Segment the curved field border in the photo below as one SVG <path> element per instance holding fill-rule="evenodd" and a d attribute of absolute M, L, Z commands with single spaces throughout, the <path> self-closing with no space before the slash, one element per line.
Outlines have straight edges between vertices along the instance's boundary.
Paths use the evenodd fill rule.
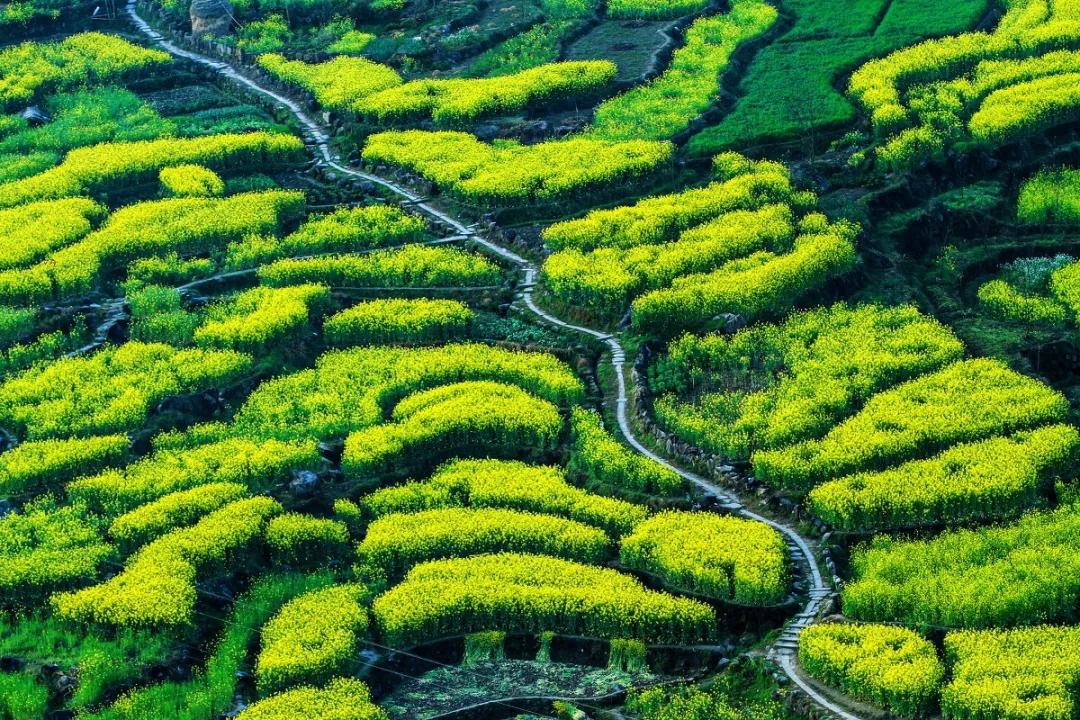
<path fill-rule="evenodd" d="M 531 261 L 479 235 L 474 224 L 467 224 L 426 202 L 424 198 L 385 178 L 342 165 L 329 146 L 330 135 L 298 103 L 259 84 L 239 71 L 229 63 L 184 49 L 169 41 L 138 14 L 135 0 L 128 0 L 125 10 L 138 30 L 168 53 L 210 68 L 219 74 L 254 92 L 267 97 L 282 105 L 296 118 L 313 147 L 316 162 L 344 174 L 374 183 L 393 193 L 419 212 L 450 227 L 457 234 L 469 239 L 523 271 L 523 299 L 528 310 L 548 324 L 588 336 L 605 343 L 609 347 L 617 384 L 616 415 L 621 433 L 634 450 L 670 469 L 699 488 L 715 495 L 723 508 L 734 514 L 766 524 L 783 534 L 798 564 L 806 570 L 810 584 L 807 602 L 768 649 L 768 656 L 776 661 L 790 679 L 819 706 L 843 720 L 862 720 L 813 690 L 797 671 L 795 658 L 799 633 L 812 623 L 823 602 L 834 593 L 824 579 L 808 540 L 790 525 L 763 516 L 747 508 L 737 496 L 701 476 L 678 467 L 647 448 L 635 435 L 630 425 L 627 408 L 626 354 L 619 340 L 611 334 L 566 322 L 540 308 L 535 302 L 534 291 L 539 270 Z"/>

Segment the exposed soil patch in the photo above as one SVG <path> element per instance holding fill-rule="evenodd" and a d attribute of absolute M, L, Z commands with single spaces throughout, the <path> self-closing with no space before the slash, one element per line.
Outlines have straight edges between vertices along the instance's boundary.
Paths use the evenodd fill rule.
<path fill-rule="evenodd" d="M 606 59 L 616 63 L 618 70 L 616 81 L 625 83 L 636 81 L 652 68 L 654 55 L 664 51 L 672 42 L 667 33 L 676 23 L 672 21 L 645 22 L 635 21 L 603 20 L 564 50 L 564 60 Z"/>

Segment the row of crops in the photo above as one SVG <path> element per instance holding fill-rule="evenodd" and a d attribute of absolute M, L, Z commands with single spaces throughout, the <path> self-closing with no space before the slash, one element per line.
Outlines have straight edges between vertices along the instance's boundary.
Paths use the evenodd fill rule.
<path fill-rule="evenodd" d="M 809 673 L 853 695 L 913 718 L 925 716 L 939 707 L 946 718 L 1070 718 L 1077 708 L 1076 601 L 1078 590 L 1070 581 L 1077 550 L 1078 505 L 1070 482 L 1076 441 L 1074 426 L 1053 424 L 946 450 L 932 459 L 912 461 L 880 474 L 857 474 L 813 489 L 807 503 L 824 518 L 855 496 L 887 498 L 885 516 L 893 514 L 893 529 L 912 528 L 915 515 L 931 528 L 981 524 L 918 537 L 878 535 L 871 543 L 854 548 L 850 561 L 850 581 L 842 590 L 843 612 L 863 624 L 817 626 L 805 631 L 798 658 Z M 1026 328 L 1059 327 L 1076 322 L 1067 294 L 1072 258 L 1064 255 L 1051 258 L 1022 258 L 1006 264 L 1002 277 L 977 288 L 982 309 L 1003 322 Z M 1054 169 L 1026 180 L 1018 193 L 1017 219 L 1028 232 L 1076 225 L 1069 208 L 1077 200 L 1069 169 Z M 876 529 L 879 515 L 869 515 L 867 506 L 849 513 L 848 529 Z M 1036 493 L 1010 507 L 1008 497 L 1025 485 Z M 963 486 L 984 486 L 962 500 Z M 923 498 L 916 503 L 895 500 L 903 494 Z M 910 511 L 896 515 L 890 503 Z M 863 412 L 876 401 L 870 397 Z"/>
<path fill-rule="evenodd" d="M 727 13 L 697 18 L 662 76 L 598 104 L 589 127 L 564 139 L 519 147 L 487 143 L 469 135 L 426 130 L 404 135 L 396 131 L 432 117 L 436 127 L 468 131 L 485 115 L 514 115 L 536 104 L 585 103 L 602 96 L 616 69 L 606 61 L 547 63 L 492 77 L 404 81 L 391 67 L 362 58 L 341 56 L 316 65 L 269 54 L 259 57 L 260 65 L 278 79 L 307 89 L 323 107 L 363 121 L 367 130 L 360 135 L 364 161 L 406 168 L 465 204 L 488 207 L 551 204 L 560 196 L 607 194 L 622 180 L 670 173 L 670 150 L 648 144 L 682 140 L 700 128 L 699 117 L 713 106 L 733 53 L 766 34 L 777 22 L 774 7 L 749 1 L 734 3 Z M 1073 10 L 1069 4 L 1035 1 L 1010 3 L 995 31 L 966 33 L 910 43 L 970 24 L 978 8 L 966 8 L 930 27 L 908 26 L 892 15 L 934 13 L 928 8 L 902 6 L 889 16 L 868 36 L 861 16 L 833 18 L 842 26 L 824 30 L 827 11 L 810 2 L 798 8 L 809 28 L 795 27 L 793 39 L 764 50 L 761 68 L 753 67 L 731 117 L 691 139 L 690 151 L 699 155 L 738 145 L 734 139 L 787 139 L 854 119 L 856 105 L 871 119 L 873 155 L 883 168 L 904 169 L 952 150 L 993 149 L 1075 120 Z M 808 95 L 790 87 L 776 87 L 793 63 L 811 61 L 799 54 L 816 47 L 825 52 L 821 69 L 800 69 L 812 87 Z M 898 47 L 894 52 L 861 65 L 852 75 L 845 100 L 833 88 L 841 67 Z M 584 175 L 574 161 L 587 151 L 598 157 L 594 171 Z M 393 122 L 396 132 L 364 135 Z M 768 117 L 768 108 L 780 103 L 779 118 Z M 463 165 L 444 161 L 461 157 Z"/>
<path fill-rule="evenodd" d="M 1067 469 L 1078 440 L 1076 430 L 1064 424 L 1069 404 L 1061 394 L 990 359 L 962 359 L 963 346 L 949 330 L 910 307 L 839 306 L 797 313 L 780 325 L 763 324 L 728 336 L 682 336 L 652 373 L 658 419 L 702 447 L 751 464 L 756 479 L 806 498 L 809 510 L 835 527 L 862 533 L 1009 518 L 1052 499 L 1055 474 Z"/>
<path fill-rule="evenodd" d="M 547 246 L 556 251 L 543 263 L 542 280 L 552 296 L 560 302 L 588 310 L 597 318 L 608 322 L 621 316 L 629 304 L 634 329 L 648 335 L 671 336 L 682 330 L 701 326 L 720 313 L 733 312 L 750 319 L 785 311 L 805 295 L 852 268 L 855 260 L 854 242 L 859 228 L 848 222 L 831 223 L 816 210 L 814 194 L 794 189 L 788 171 L 780 164 L 767 161 L 754 162 L 731 152 L 715 157 L 713 183 L 676 194 L 649 197 L 634 205 L 590 212 L 584 217 L 547 226 L 542 236 Z"/>
<path fill-rule="evenodd" d="M 364 161 L 407 167 L 465 203 L 477 205 L 518 205 L 554 202 L 567 196 L 610 191 L 613 186 L 668 169 L 671 157 L 670 137 L 682 132 L 709 107 L 719 88 L 719 78 L 737 47 L 763 34 L 776 20 L 776 10 L 765 4 L 750 0 L 734 4 L 730 13 L 697 19 L 687 31 L 686 44 L 675 52 L 667 70 L 654 80 L 599 104 L 592 127 L 566 138 L 532 145 L 483 143 L 470 133 L 441 130 L 394 131 L 371 134 L 363 150 Z M 316 65 L 269 54 L 259 57 L 259 65 L 276 78 L 309 91 L 322 106 L 374 125 L 412 126 L 427 117 L 438 127 L 467 129 L 484 116 L 518 113 L 533 104 L 579 102 L 598 95 L 615 75 L 615 66 L 605 61 L 553 63 L 491 78 L 403 81 L 392 69 L 362 58 L 339 57 Z"/>
<path fill-rule="evenodd" d="M 515 73 L 491 78 L 415 80 L 406 83 L 392 69 L 364 59 L 341 57 L 319 64 L 290 61 L 276 53 L 259 56 L 259 64 L 274 76 L 310 91 L 323 107 L 350 112 L 375 124 L 394 127 L 414 125 L 425 119 L 431 119 L 437 127 L 449 129 L 467 128 L 484 116 L 516 113 L 532 106 L 543 106 L 558 98 L 584 100 L 600 91 L 614 79 L 616 69 L 613 63 L 602 61 L 553 63 Z"/>
<path fill-rule="evenodd" d="M 879 158 L 885 165 L 902 167 L 936 155 L 954 145 L 995 146 L 1039 133 L 1046 129 L 1075 119 L 1077 110 L 1076 85 L 1076 22 L 1080 8 L 1069 2 L 1035 2 L 1007 2 L 1007 10 L 994 32 L 970 33 L 923 42 L 868 63 L 851 76 L 850 93 L 869 114 L 875 134 L 880 138 Z"/>
<path fill-rule="evenodd" d="M 944 663 L 933 645 L 909 629 L 883 625 L 833 625 L 818 625 L 804 632 L 799 651 L 800 661 L 809 672 L 859 698 L 888 708 L 901 716 L 913 717 L 928 713 L 939 699 L 945 718 L 1070 718 L 1074 705 L 1071 688 L 1079 668 L 1075 648 L 1078 638 L 1076 629 L 1046 626 L 1026 629 L 951 632 L 944 637 Z M 942 685 L 947 669 L 951 681 Z"/>
<path fill-rule="evenodd" d="M 73 439 L 27 441 L 6 455 L 12 486 L 40 481 L 41 466 L 16 473 L 32 457 L 42 458 L 53 481 L 60 472 L 75 478 L 63 489 L 77 509 L 94 513 L 94 523 L 80 522 L 86 530 L 107 521 L 108 532 L 128 550 L 139 547 L 112 581 L 54 599 L 59 615 L 139 627 L 189 621 L 195 598 L 190 584 L 201 566 L 247 550 L 265 530 L 267 544 L 291 555 L 299 551 L 291 545 L 343 540 L 336 524 L 313 520 L 302 530 L 276 527 L 281 506 L 267 497 L 236 500 L 237 492 L 267 488 L 294 468 L 318 466 L 313 440 L 339 435 L 349 425 L 341 466 L 346 478 L 365 488 L 378 478 L 432 465 L 441 455 L 539 455 L 552 448 L 563 424 L 557 405 L 580 397 L 580 385 L 566 367 L 543 356 L 482 349 L 487 346 L 451 345 L 431 350 L 357 350 L 334 356 L 335 366 L 321 365 L 320 386 L 354 411 L 353 417 L 298 417 L 310 403 L 326 404 L 291 392 L 310 370 L 264 384 L 241 406 L 232 425 L 201 427 L 155 439 L 153 454 L 118 470 L 103 469 L 124 462 L 123 436 L 101 436 L 107 428 L 57 419 L 51 435 Z M 412 514 L 388 513 L 368 527 L 357 558 L 375 574 L 393 578 L 417 562 L 432 557 L 517 548 L 596 563 L 606 558 L 611 542 L 605 532 L 581 521 L 504 508 L 479 509 L 443 507 Z M 755 604 L 776 602 L 786 595 L 786 567 L 782 545 L 770 530 L 753 540 L 736 520 L 730 528 L 717 524 L 713 552 L 729 552 L 696 567 L 681 567 L 683 552 L 665 546 L 689 518 L 659 516 L 628 536 L 622 555 L 626 565 L 644 567 L 675 584 Z M 35 514 L 11 519 L 24 531 L 40 525 L 42 537 L 61 544 L 21 544 L 8 560 L 25 571 L 10 576 L 7 591 L 16 596 L 64 588 L 106 558 L 90 552 L 78 557 L 78 568 L 51 552 L 65 546 L 66 537 L 47 537 L 71 518 L 71 509 L 41 506 Z M 82 398 L 86 387 L 105 388 L 95 403 L 108 408 L 110 391 L 127 397 L 123 387 L 147 386 L 152 378 L 145 368 L 111 361 L 107 373 L 68 376 L 68 395 Z M 602 465 L 608 453 L 629 453 L 616 444 L 588 438 L 574 443 L 577 467 Z M 14 401 L 27 413 L 57 404 L 40 384 L 38 393 Z M 380 367 L 389 382 L 368 378 L 369 387 L 356 387 L 357 374 L 364 367 Z M 110 430 L 138 428 L 146 416 L 120 418 L 109 412 Z M 274 429 L 267 413 L 282 414 L 281 403 L 292 403 L 288 426 Z M 624 503 L 606 502 L 637 521 L 626 528 L 633 531 L 644 515 Z M 728 568 L 738 558 L 731 575 L 710 579 L 707 567 Z M 113 547 L 82 536 L 79 544 L 112 553 Z M 163 586 L 164 568 L 176 565 L 175 586 Z M 257 440 L 244 426 L 289 439 Z M 88 358 L 60 362 L 107 362 L 109 350 Z M 380 422 L 386 403 L 395 401 L 390 423 Z M 173 529 L 213 509 L 192 528 Z M 55 573 L 42 566 L 49 557 L 56 559 Z M 578 413 L 575 424 L 596 422 Z M 424 423 L 412 420 L 419 415 L 432 416 Z M 464 379 L 496 377 L 505 382 Z M 435 352 L 442 365 L 430 367 Z M 771 560 L 750 560 L 754 552 Z M 142 349 L 130 342 L 120 350 Z M 26 381 L 18 376 L 4 386 Z M 591 498 L 578 492 L 581 503 Z"/>
<path fill-rule="evenodd" d="M 801 634 L 798 658 L 805 673 L 851 696 L 906 717 L 924 717 L 940 710 L 946 718 L 1069 718 L 1076 712 L 1076 585 L 1072 580 L 1077 553 L 1077 504 L 1072 484 L 1077 438 L 1065 396 L 995 360 L 968 358 L 957 334 L 912 307 L 840 304 L 791 314 L 780 323 L 762 323 L 731 334 L 687 334 L 673 340 L 649 370 L 656 418 L 677 436 L 720 456 L 743 463 L 756 481 L 803 501 L 805 509 L 832 529 L 873 540 L 852 546 L 839 599 L 847 622 L 812 626 Z M 1074 197 L 1069 170 L 1040 173 L 1020 188 L 1020 222 L 1035 228 L 1068 226 Z M 1063 292 L 1072 258 L 1051 261 L 1019 260 L 1009 265 L 1010 280 L 1032 294 L 1022 300 L 1060 303 L 1059 323 L 1072 322 L 1071 308 L 1051 292 Z M 1012 322 L 1035 326 L 1052 321 L 1034 312 L 1005 314 L 987 291 L 1003 279 L 980 288 L 980 301 Z"/>

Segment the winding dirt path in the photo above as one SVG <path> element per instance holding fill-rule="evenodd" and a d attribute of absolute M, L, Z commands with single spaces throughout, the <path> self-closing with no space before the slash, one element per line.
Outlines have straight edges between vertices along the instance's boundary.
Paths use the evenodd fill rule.
<path fill-rule="evenodd" d="M 522 289 L 524 302 L 529 311 L 548 324 L 579 333 L 604 342 L 609 348 L 617 385 L 616 415 L 620 431 L 629 445 L 637 452 L 672 470 L 701 489 L 715 495 L 723 508 L 734 514 L 769 525 L 783 535 L 795 560 L 803 569 L 810 583 L 807 602 L 768 649 L 768 656 L 776 661 L 793 683 L 818 705 L 843 720 L 863 720 L 819 693 L 803 678 L 797 668 L 796 653 L 799 633 L 812 623 L 822 604 L 834 592 L 821 572 L 809 542 L 793 526 L 761 515 L 747 508 L 736 495 L 700 475 L 678 467 L 649 449 L 634 434 L 628 417 L 627 360 L 624 348 L 614 335 L 564 321 L 539 307 L 533 297 L 539 268 L 526 258 L 479 235 L 474 224 L 467 224 L 426 202 L 424 198 L 388 179 L 343 165 L 330 149 L 328 132 L 295 101 L 259 84 L 228 63 L 180 47 L 166 39 L 138 14 L 134 0 L 128 0 L 126 12 L 137 29 L 166 52 L 207 67 L 253 92 L 268 97 L 288 109 L 300 124 L 315 148 L 316 161 L 341 173 L 371 182 L 388 190 L 417 211 L 452 228 L 457 235 L 476 243 L 520 269 L 524 275 Z"/>

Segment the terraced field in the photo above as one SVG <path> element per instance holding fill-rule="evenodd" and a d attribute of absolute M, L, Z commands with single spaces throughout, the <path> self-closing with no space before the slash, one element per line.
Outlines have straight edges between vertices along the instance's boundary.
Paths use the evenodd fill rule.
<path fill-rule="evenodd" d="M 1080 347 L 1075 237 L 1080 199 L 1075 7 L 1065 0 L 929 5 L 916 1 L 523 1 L 130 2 L 121 7 L 24 0 L 0 8 L 0 720 L 535 718 L 663 720 L 932 717 L 954 720 L 1069 720 L 1079 711 L 1080 495 L 1076 492 Z"/>

